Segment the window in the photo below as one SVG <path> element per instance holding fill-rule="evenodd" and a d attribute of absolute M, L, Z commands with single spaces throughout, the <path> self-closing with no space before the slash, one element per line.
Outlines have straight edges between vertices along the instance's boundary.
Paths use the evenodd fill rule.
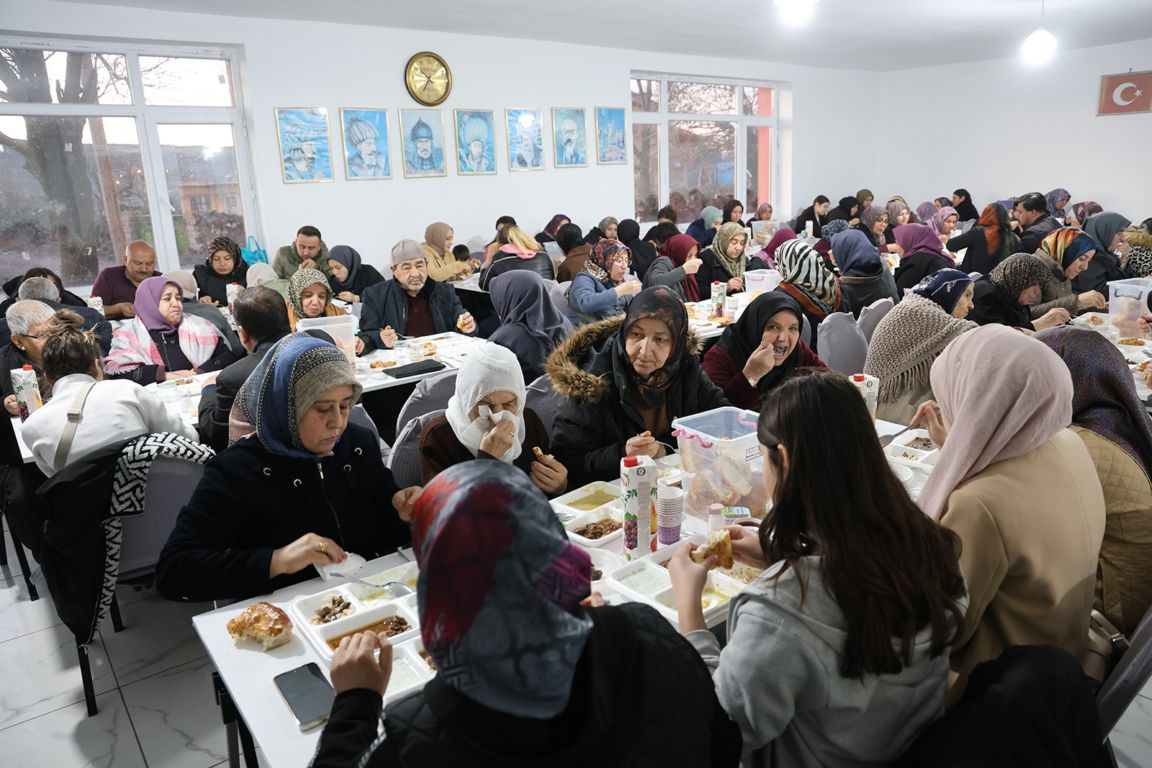
<path fill-rule="evenodd" d="M 642 222 L 653 222 L 660 207 L 668 203 L 675 208 L 681 226 L 698 217 L 706 205 L 721 207 L 736 196 L 744 203 L 746 219 L 761 202 L 770 202 L 778 172 L 777 125 L 775 104 L 776 88 L 773 84 L 743 83 L 723 80 L 634 73 L 631 83 L 634 160 L 635 217 Z"/>
<path fill-rule="evenodd" d="M 92 283 L 99 269 L 122 262 L 126 244 L 140 238 L 156 245 L 159 270 L 187 268 L 202 261 L 207 243 L 221 234 L 243 242 L 255 207 L 242 115 L 235 102 L 234 62 L 230 51 L 160 46 L 99 45 L 0 38 L 0 281 L 22 273 L 31 266 L 45 266 L 57 271 L 68 286 L 83 288 Z"/>

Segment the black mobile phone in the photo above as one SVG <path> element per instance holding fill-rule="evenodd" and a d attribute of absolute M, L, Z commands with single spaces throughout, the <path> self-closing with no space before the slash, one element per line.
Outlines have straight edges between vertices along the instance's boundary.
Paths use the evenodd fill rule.
<path fill-rule="evenodd" d="M 301 731 L 308 730 L 327 721 L 335 696 L 334 690 L 317 664 L 312 662 L 276 676 L 273 680 L 298 722 Z"/>

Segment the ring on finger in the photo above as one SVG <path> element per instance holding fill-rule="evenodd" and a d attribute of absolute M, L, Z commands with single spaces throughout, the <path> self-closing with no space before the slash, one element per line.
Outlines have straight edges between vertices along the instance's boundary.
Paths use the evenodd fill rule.
<path fill-rule="evenodd" d="M 314 550 L 322 554 L 326 553 L 326 543 L 322 541 L 319 542 L 314 545 Z"/>

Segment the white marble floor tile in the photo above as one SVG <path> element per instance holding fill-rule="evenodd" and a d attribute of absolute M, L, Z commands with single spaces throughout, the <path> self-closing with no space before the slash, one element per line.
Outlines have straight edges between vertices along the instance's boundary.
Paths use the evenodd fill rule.
<path fill-rule="evenodd" d="M 122 692 L 148 764 L 168 768 L 207 768 L 225 760 L 227 756 L 225 734 L 220 712 L 215 703 L 211 679 L 212 666 L 210 660 L 206 658 L 185 664 L 123 687 Z"/>
<path fill-rule="evenodd" d="M 0 643 L 19 636 L 53 627 L 61 623 L 56 613 L 55 607 L 42 576 L 37 574 L 32 578 L 41 598 L 35 601 L 30 600 L 23 577 L 18 577 L 0 581 Z"/>
<path fill-rule="evenodd" d="M 1119 768 L 1146 768 L 1152 765 L 1152 700 L 1138 696 L 1109 735 Z"/>
<path fill-rule="evenodd" d="M 1143 688 L 1140 693 L 1140 695 L 1146 698 L 1152 699 L 1152 678 L 1150 678 L 1145 684 Z"/>
<path fill-rule="evenodd" d="M 117 600 L 121 608 L 137 601 L 156 596 L 155 590 L 152 587 L 137 589 L 131 586 L 121 584 L 116 587 Z"/>
<path fill-rule="evenodd" d="M 65 626 L 59 626 L 31 633 L 0 643 L 0 729 L 20 723 L 83 700 L 83 688 L 74 637 Z M 103 646 L 98 637 L 89 647 L 89 657 L 96 695 L 113 689 L 117 686 Z"/>
<path fill-rule="evenodd" d="M 119 684 L 124 686 L 188 662 L 205 657 L 206 653 L 196 634 L 191 621 L 192 617 L 212 609 L 210 604 L 181 603 L 163 600 L 153 593 L 135 602 L 120 606 L 125 628 L 122 632 L 114 632 L 109 621 L 102 625 L 101 634 Z"/>
<path fill-rule="evenodd" d="M 112 691 L 96 697 L 100 710 L 96 716 L 89 718 L 84 703 L 71 705 L 0 731 L 0 754 L 4 755 L 4 765 L 10 768 L 44 768 L 48 766 L 81 766 L 97 768 L 143 768 L 146 764 L 119 691 Z"/>

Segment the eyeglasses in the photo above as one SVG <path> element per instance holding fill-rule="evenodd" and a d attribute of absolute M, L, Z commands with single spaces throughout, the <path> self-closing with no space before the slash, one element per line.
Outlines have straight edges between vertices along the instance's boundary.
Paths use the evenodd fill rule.
<path fill-rule="evenodd" d="M 21 335 L 25 338 L 40 340 L 46 337 L 44 334 L 38 334 L 26 333 Z"/>

